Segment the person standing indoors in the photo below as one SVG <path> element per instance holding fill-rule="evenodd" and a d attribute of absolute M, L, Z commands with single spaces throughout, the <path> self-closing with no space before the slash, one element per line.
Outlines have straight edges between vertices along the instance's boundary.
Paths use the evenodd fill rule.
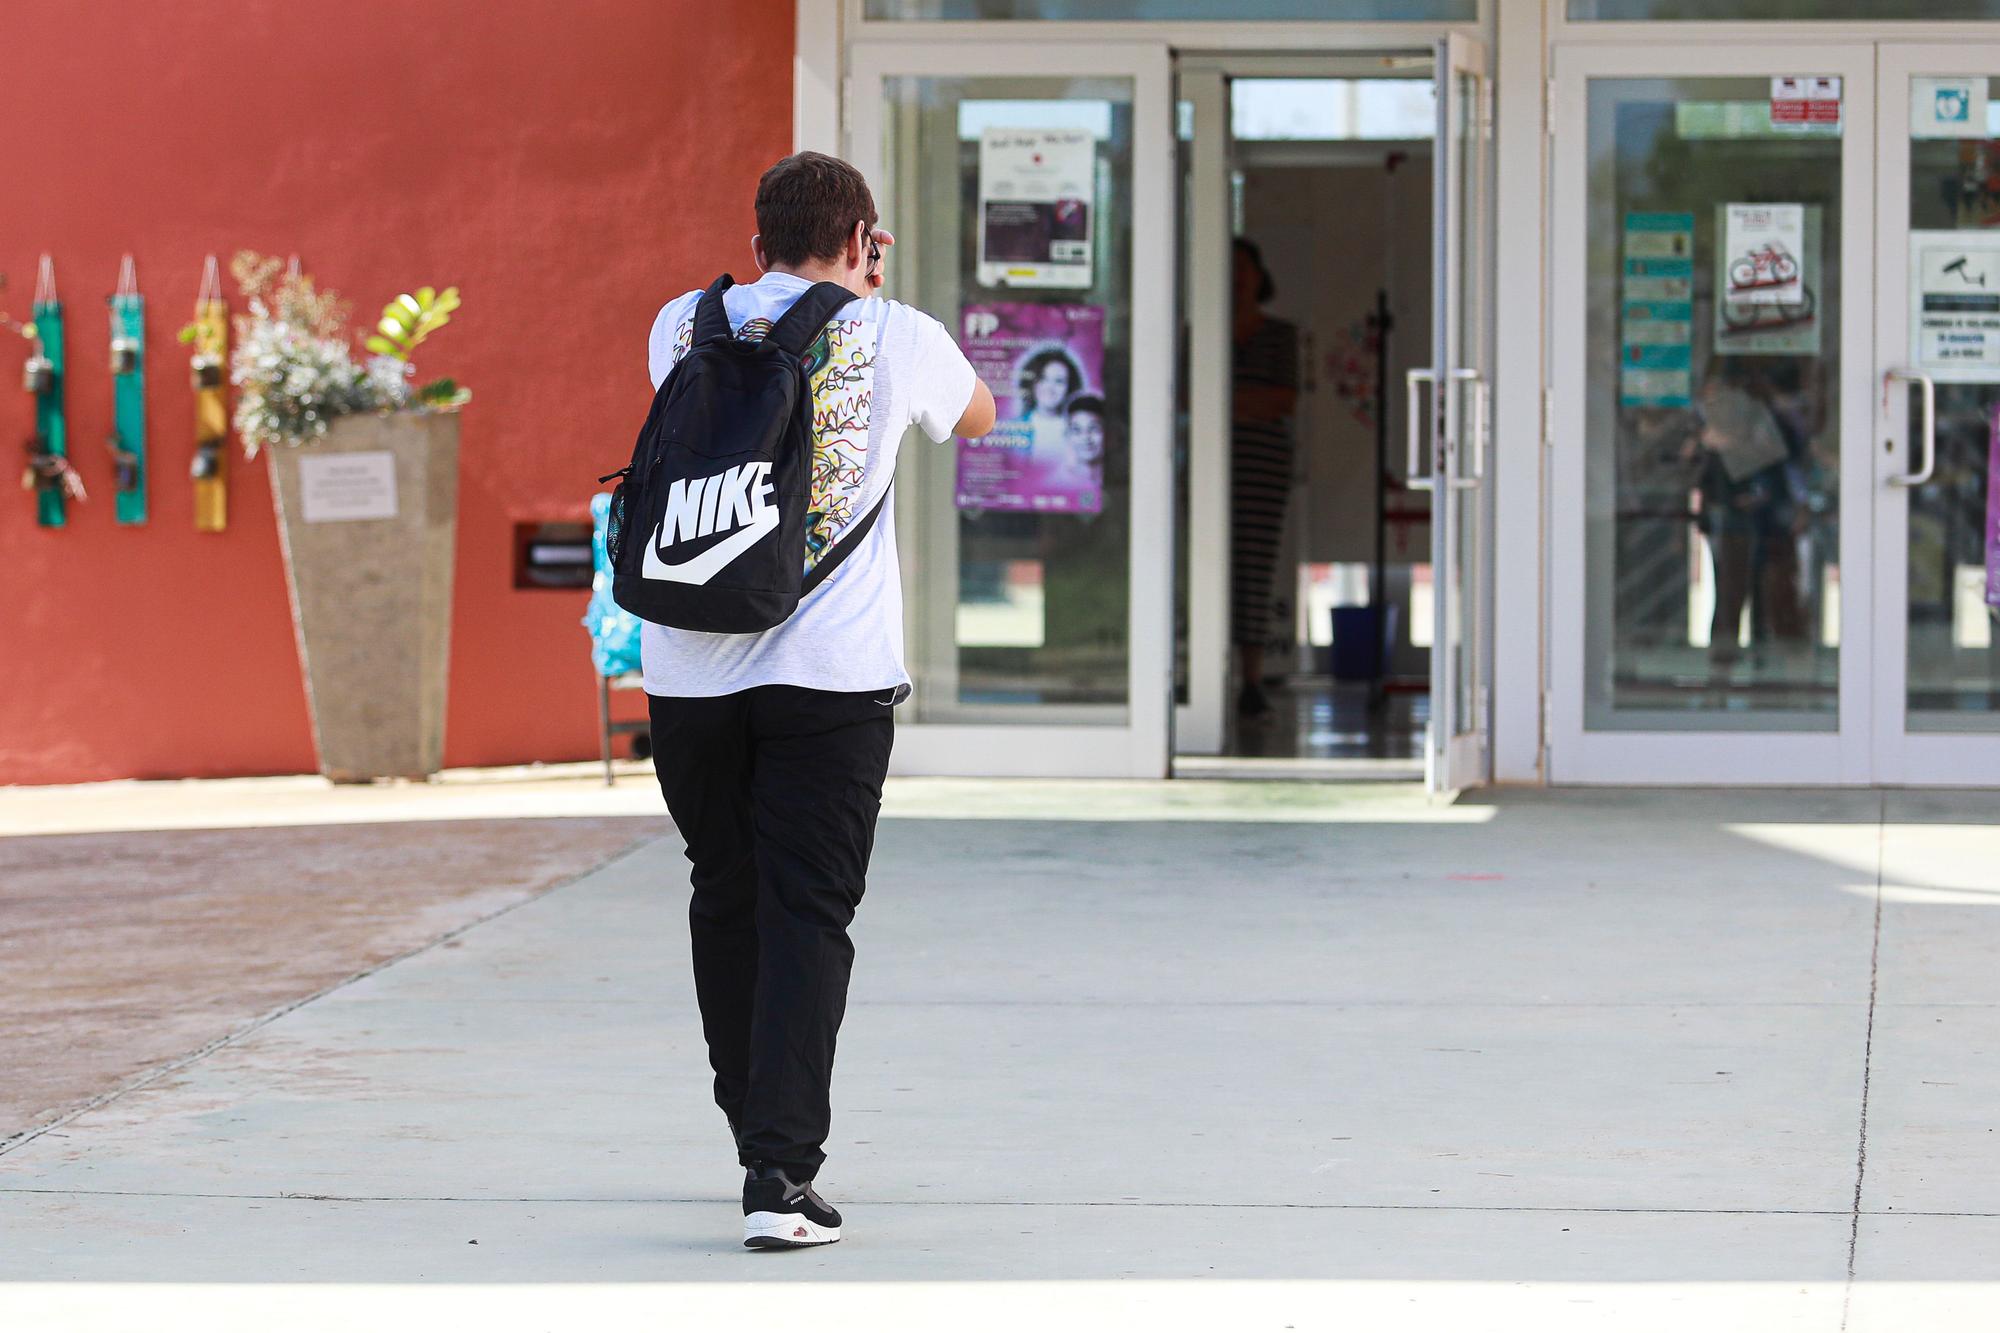
<path fill-rule="evenodd" d="M 1295 450 L 1292 419 L 1298 395 L 1298 331 L 1292 323 L 1267 315 L 1262 307 L 1275 295 L 1275 285 L 1254 242 L 1238 237 L 1233 244 L 1233 333 L 1231 463 L 1231 625 L 1242 681 L 1237 710 L 1246 718 L 1262 718 L 1272 710 L 1263 686 L 1265 644 L 1270 634 L 1271 606 L 1277 559 L 1292 484 Z"/>
<path fill-rule="evenodd" d="M 805 346 L 812 425 L 807 565 L 853 532 L 855 545 L 782 623 L 756 634 L 718 634 L 645 624 L 641 645 L 657 777 L 691 864 L 690 922 L 694 980 L 718 1103 L 729 1124 L 742 1167 L 745 1245 L 788 1249 L 840 1240 L 842 1218 L 814 1189 L 830 1127 L 830 1077 L 854 954 L 847 930 L 862 897 L 892 743 L 892 710 L 910 691 L 902 653 L 901 583 L 889 491 L 904 431 L 915 424 L 933 441 L 984 435 L 995 422 L 994 399 L 942 324 L 925 313 L 879 296 L 882 252 L 892 245 L 861 172 L 832 156 L 808 152 L 781 159 L 758 182 L 751 250 L 762 278 L 719 293 L 728 338 L 757 341 L 774 332 L 788 308 L 820 283 L 835 283 L 854 295 Z M 663 307 L 650 333 L 649 370 L 656 389 L 696 342 L 698 290 Z"/>

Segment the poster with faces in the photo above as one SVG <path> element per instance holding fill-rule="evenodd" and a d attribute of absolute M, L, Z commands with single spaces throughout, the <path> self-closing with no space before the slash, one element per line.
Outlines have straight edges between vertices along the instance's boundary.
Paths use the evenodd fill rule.
<path fill-rule="evenodd" d="M 977 281 L 981 286 L 1086 289 L 1092 286 L 1096 137 L 1086 130 L 989 127 L 982 132 L 980 149 Z"/>
<path fill-rule="evenodd" d="M 977 374 L 995 392 L 999 420 L 984 438 L 958 440 L 956 506 L 963 511 L 1002 511 L 1094 515 L 1102 511 L 1105 459 L 1114 423 L 1104 398 L 1103 365 L 1105 310 L 1102 306 L 1067 304 L 981 303 L 964 307 L 960 343 Z"/>

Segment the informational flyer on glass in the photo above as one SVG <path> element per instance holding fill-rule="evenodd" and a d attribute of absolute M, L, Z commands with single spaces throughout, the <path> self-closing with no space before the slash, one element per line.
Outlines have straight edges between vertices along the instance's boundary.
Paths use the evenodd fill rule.
<path fill-rule="evenodd" d="M 2000 231 L 1911 231 L 1910 356 L 1917 367 L 1929 373 L 1964 380 L 2000 380 Z"/>
<path fill-rule="evenodd" d="M 1096 139 L 1088 130 L 987 128 L 982 132 L 979 165 L 979 225 L 977 279 L 981 286 L 1086 289 L 1092 285 Z"/>
<path fill-rule="evenodd" d="M 1801 302 L 1807 275 L 1804 260 L 1804 208 L 1802 204 L 1730 203 L 1724 206 L 1724 301 L 1739 305 L 1794 305 Z"/>
<path fill-rule="evenodd" d="M 1103 398 L 1104 307 L 1076 304 L 986 303 L 964 307 L 961 345 L 977 374 L 995 393 L 1000 419 L 984 438 L 958 440 L 956 504 L 960 510 L 1034 511 L 1093 515 L 1101 512 L 1104 463 L 1110 424 Z"/>
<path fill-rule="evenodd" d="M 1716 258 L 1716 291 L 1723 294 L 1715 303 L 1714 352 L 1724 355 L 1784 355 L 1817 356 L 1821 349 L 1818 279 L 1821 253 L 1822 209 L 1818 204 L 1803 206 L 1803 225 L 1798 252 L 1798 300 L 1788 303 L 1730 300 L 1731 281 L 1728 270 L 1737 252 L 1728 248 L 1719 248 Z M 1718 206 L 1718 235 L 1727 234 L 1727 211 L 1738 205 Z"/>
<path fill-rule="evenodd" d="M 1692 296 L 1694 214 L 1688 213 L 1630 212 L 1625 217 L 1621 300 L 1620 405 L 1626 407 L 1687 407 L 1691 404 Z"/>

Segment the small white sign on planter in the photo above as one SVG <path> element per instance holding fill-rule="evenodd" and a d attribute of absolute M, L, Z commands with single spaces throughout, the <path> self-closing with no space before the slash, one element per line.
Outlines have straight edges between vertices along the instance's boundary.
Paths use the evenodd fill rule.
<path fill-rule="evenodd" d="M 391 519 L 398 513 L 394 454 L 381 450 L 300 458 L 300 488 L 302 519 L 308 523 Z"/>

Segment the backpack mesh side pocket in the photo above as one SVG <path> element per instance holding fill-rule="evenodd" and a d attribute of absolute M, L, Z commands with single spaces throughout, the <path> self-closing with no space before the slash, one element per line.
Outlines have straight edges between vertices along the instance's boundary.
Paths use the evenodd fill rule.
<path fill-rule="evenodd" d="M 615 571 L 622 563 L 628 518 L 629 482 L 622 480 L 613 492 L 606 518 L 605 540 L 609 566 Z"/>

